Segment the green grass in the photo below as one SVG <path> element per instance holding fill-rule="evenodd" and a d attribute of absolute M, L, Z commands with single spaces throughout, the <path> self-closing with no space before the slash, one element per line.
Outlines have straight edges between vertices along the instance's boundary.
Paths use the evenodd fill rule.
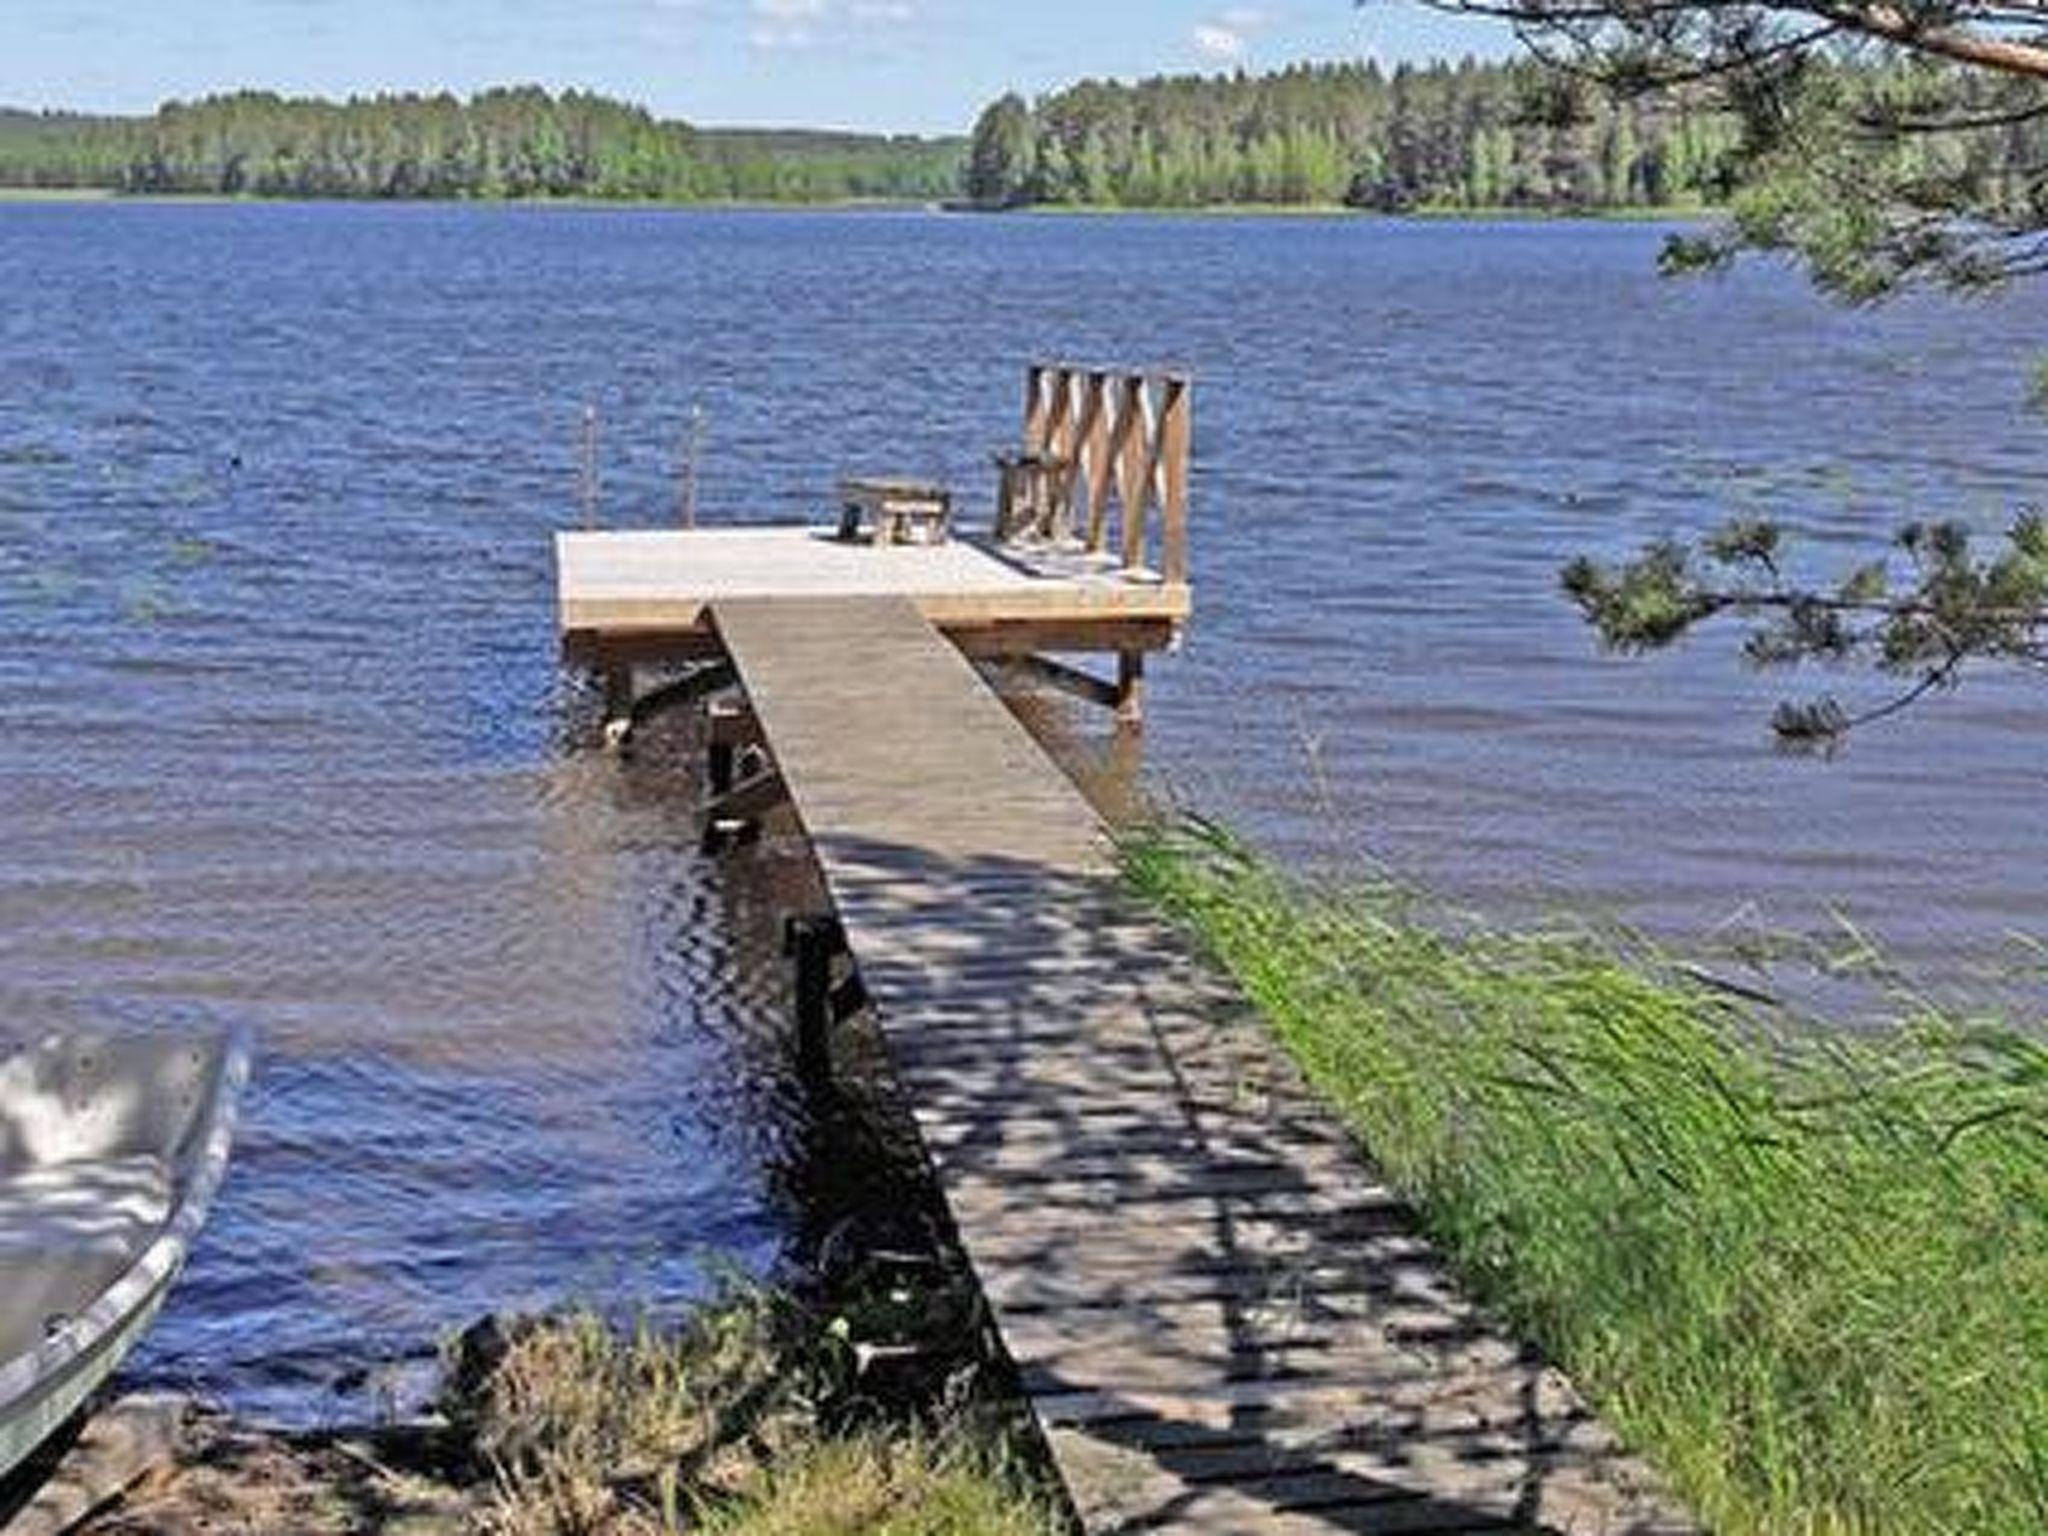
<path fill-rule="evenodd" d="M 658 1536 L 703 1531 L 732 1536 L 832 1536 L 860 1531 L 906 1536 L 1046 1536 L 1060 1527 L 1024 1471 L 1008 1456 L 1000 1431 L 959 1405 L 915 1421 L 866 1412 L 844 1349 L 806 1310 L 773 1293 L 740 1291 L 700 1310 L 686 1329 L 623 1334 L 587 1313 L 518 1327 L 480 1377 L 450 1397 L 450 1418 L 494 1485 L 476 1527 L 493 1536 Z"/>
<path fill-rule="evenodd" d="M 2012 1533 L 2048 1530 L 2048 1048 L 1996 1023 L 1913 1014 L 1872 1035 L 1792 1029 L 1596 940 L 1434 929 L 1413 897 L 1384 887 L 1316 888 L 1286 879 L 1218 830 L 1192 824 L 1131 847 L 1133 882 L 1192 928 L 1242 984 L 1485 1301 L 1547 1351 L 1717 1531 Z"/>
<path fill-rule="evenodd" d="M 767 1468 L 738 1501 L 707 1519 L 700 1529 L 723 1536 L 945 1536 L 1047 1536 L 1059 1529 L 1048 1514 L 1002 1478 L 991 1474 L 987 1462 L 955 1439 L 913 1435 L 890 1437 L 872 1433 L 822 1442 Z"/>

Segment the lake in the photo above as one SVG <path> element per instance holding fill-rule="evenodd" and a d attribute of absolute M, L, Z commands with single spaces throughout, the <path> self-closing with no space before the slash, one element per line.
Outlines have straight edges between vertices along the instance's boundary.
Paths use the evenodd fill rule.
<path fill-rule="evenodd" d="M 1958 516 L 1992 530 L 2039 496 L 2044 423 L 2023 406 L 2048 314 L 2021 299 L 1843 313 L 1768 266 L 1683 285 L 1653 275 L 1659 230 L 1641 226 L 373 207 L 0 205 L 0 1034 L 86 1021 L 252 1020 L 264 1045 L 230 1183 L 194 1266 L 137 1368 L 294 1423 L 354 1414 L 441 1333 L 493 1307 L 689 1297 L 722 1262 L 771 1266 L 803 1215 L 802 1116 L 783 1073 L 772 923 L 779 856 L 701 860 L 682 765 L 658 748 L 623 766 L 588 748 L 587 704 L 555 666 L 549 531 L 577 518 L 579 418 L 598 408 L 606 523 L 670 522 L 690 408 L 706 413 L 700 497 L 705 522 L 823 517 L 842 469 L 935 474 L 990 502 L 989 450 L 1014 439 L 1026 358 L 1178 362 L 1197 373 L 1196 620 L 1183 654 L 1156 664 L 1146 756 L 1157 781 L 1304 869 L 1385 868 L 1511 922 L 1568 911 L 1624 920 L 1718 964 L 1764 935 L 1870 934 L 1932 988 L 2039 1003 L 2047 842 L 2039 680 L 1989 673 L 1815 761 L 1773 750 L 1769 708 L 1817 681 L 1745 673 L 1727 634 L 1643 661 L 1601 657 L 1555 588 L 1561 561 L 1763 510 L 1793 526 L 1816 571 L 1846 572 L 1907 518 Z"/>

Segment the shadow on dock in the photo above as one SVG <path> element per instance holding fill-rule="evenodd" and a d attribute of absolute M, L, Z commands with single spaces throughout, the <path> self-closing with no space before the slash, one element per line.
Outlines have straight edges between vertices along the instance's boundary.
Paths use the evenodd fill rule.
<path fill-rule="evenodd" d="M 820 850 L 909 1115 L 1009 1357 L 1087 1529 L 1656 1532 L 1689 1530 L 1554 1369 L 1498 1329 L 1462 1296 L 1409 1208 L 1389 1191 L 1240 995 L 1111 878 L 1015 857 L 946 858 L 925 847 L 831 835 Z"/>

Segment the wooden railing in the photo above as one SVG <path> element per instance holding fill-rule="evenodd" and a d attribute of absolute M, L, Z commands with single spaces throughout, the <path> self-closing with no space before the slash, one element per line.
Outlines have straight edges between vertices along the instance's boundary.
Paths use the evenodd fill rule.
<path fill-rule="evenodd" d="M 1192 383 L 1186 374 L 1037 363 L 1027 368 L 1022 453 L 1001 457 L 1005 479 L 996 532 L 1001 540 L 1046 542 L 1114 558 L 1131 574 L 1154 573 L 1169 584 L 1188 581 L 1188 489 L 1192 434 Z"/>

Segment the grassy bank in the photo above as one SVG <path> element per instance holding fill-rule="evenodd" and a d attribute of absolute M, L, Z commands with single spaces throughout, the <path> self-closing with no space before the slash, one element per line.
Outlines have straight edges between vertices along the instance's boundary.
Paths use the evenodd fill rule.
<path fill-rule="evenodd" d="M 1133 847 L 1129 863 L 1137 885 L 1191 927 L 1239 980 L 1488 1303 L 1552 1354 L 1715 1528 L 1727 1532 L 2013 1533 L 2048 1529 L 2048 1050 L 1993 1023 L 1919 1016 L 1859 1037 L 1795 1030 L 1588 939 L 1434 931 L 1411 898 L 1387 889 L 1313 889 L 1285 879 L 1219 832 L 1191 826 Z"/>
<path fill-rule="evenodd" d="M 365 1530 L 493 1536 L 854 1536 L 1049 1536 L 1063 1527 L 1011 1440 L 1012 1424 L 998 1404 L 959 1391 L 908 1403 L 898 1394 L 875 1392 L 842 1328 L 783 1293 L 735 1292 L 679 1330 L 620 1332 L 591 1314 L 472 1329 L 451 1350 L 441 1420 L 421 1425 L 302 1435 L 263 1434 L 210 1414 L 189 1425 L 176 1466 L 123 1498 L 88 1525 L 85 1536 L 138 1536 L 170 1530 L 292 1531 L 295 1536 L 337 1536 Z"/>
<path fill-rule="evenodd" d="M 479 1528 L 499 1536 L 556 1536 L 567 1531 L 649 1536 L 704 1530 L 738 1536 L 825 1536 L 829 1533 L 874 1532 L 902 1536 L 1041 1536 L 1057 1528 L 1020 1471 L 1005 1461 L 1000 1430 L 960 1404 L 913 1417 L 886 1411 L 863 1394 L 851 1357 L 813 1315 L 779 1298 L 754 1294 L 705 1310 L 683 1333 L 622 1336 L 592 1318 L 574 1319 L 516 1335 L 490 1364 L 481 1389 L 465 1392 L 453 1421 L 493 1475 L 494 1489 Z"/>

